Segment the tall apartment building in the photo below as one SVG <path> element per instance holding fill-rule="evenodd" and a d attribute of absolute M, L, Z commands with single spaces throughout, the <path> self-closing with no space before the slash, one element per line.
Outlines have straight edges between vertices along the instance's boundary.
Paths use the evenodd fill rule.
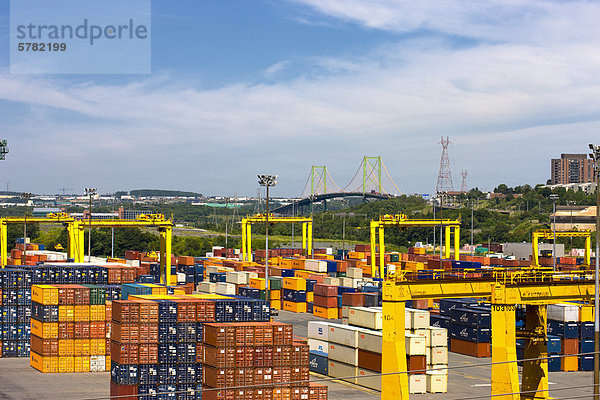
<path fill-rule="evenodd" d="M 551 184 L 554 185 L 559 184 L 584 183 L 595 182 L 595 179 L 592 160 L 588 158 L 587 154 L 561 154 L 561 159 L 551 159 Z"/>

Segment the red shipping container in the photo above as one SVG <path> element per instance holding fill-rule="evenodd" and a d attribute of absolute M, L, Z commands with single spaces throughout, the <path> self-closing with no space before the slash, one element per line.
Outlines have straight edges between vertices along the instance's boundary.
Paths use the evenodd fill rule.
<path fill-rule="evenodd" d="M 314 301 L 313 299 L 314 306 L 317 306 L 325 308 L 337 308 L 338 303 L 337 296 L 333 297 L 327 297 L 315 294 L 314 297 Z"/>
<path fill-rule="evenodd" d="M 316 283 L 318 284 L 314 284 L 313 289 L 314 287 L 314 293 L 315 297 L 317 296 L 332 297 L 336 297 L 337 299 L 338 291 L 337 286 L 331 285 L 320 284 Z"/>
<path fill-rule="evenodd" d="M 111 381 L 110 388 L 110 394 L 111 398 L 117 398 L 120 400 L 138 400 L 138 385 L 118 385 Z"/>
<path fill-rule="evenodd" d="M 342 296 L 342 305 L 345 306 L 356 306 L 363 307 L 364 305 L 364 294 L 362 293 L 343 293 Z"/>

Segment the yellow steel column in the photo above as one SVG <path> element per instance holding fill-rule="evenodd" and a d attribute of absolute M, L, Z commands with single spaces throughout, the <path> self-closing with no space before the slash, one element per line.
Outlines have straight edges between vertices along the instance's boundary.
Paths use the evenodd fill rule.
<path fill-rule="evenodd" d="M 526 316 L 526 329 L 529 335 L 525 342 L 524 357 L 526 359 L 538 358 L 538 360 L 530 361 L 523 361 L 522 378 L 522 392 L 537 391 L 534 393 L 524 393 L 521 397 L 522 400 L 538 399 L 549 399 L 548 384 L 548 369 L 547 350 L 547 317 L 545 305 L 527 305 Z"/>
<path fill-rule="evenodd" d="M 242 246 L 241 244 L 242 250 L 242 261 L 247 261 L 246 254 L 246 250 L 245 252 L 246 246 L 246 220 L 244 219 L 242 219 L 241 227 L 242 241 Z"/>
<path fill-rule="evenodd" d="M 405 301 L 383 301 L 383 321 L 382 354 L 382 374 L 388 374 L 381 377 L 381 400 L 409 400 L 408 385 L 408 376 L 406 372 L 407 368 L 405 336 Z M 384 285 L 384 291 L 395 288 Z M 395 372 L 404 372 L 397 374 L 390 374 Z"/>
<path fill-rule="evenodd" d="M 1 251 L 0 260 L 1 266 L 4 267 L 6 266 L 8 262 L 7 247 L 7 223 L 5 219 L 0 219 L 0 247 Z"/>
<path fill-rule="evenodd" d="M 247 261 L 253 261 L 252 256 L 251 236 L 253 235 L 251 233 L 252 229 L 252 225 L 253 224 L 249 223 L 247 225 L 247 232 L 246 236 L 247 244 L 247 250 L 246 248 L 247 254 Z"/>
<path fill-rule="evenodd" d="M 450 259 L 450 247 L 451 249 L 450 242 L 450 226 L 445 226 L 444 233 L 445 231 L 444 246 L 444 258 L 446 259 Z"/>
<path fill-rule="evenodd" d="M 370 255 L 371 271 L 371 275 L 372 277 L 376 277 L 376 267 L 375 263 L 376 255 L 376 248 L 377 222 L 373 221 L 371 221 L 370 226 L 370 246 L 371 252 L 370 250 L 371 256 Z"/>
<path fill-rule="evenodd" d="M 312 256 L 313 252 L 312 253 L 313 241 L 313 229 L 312 222 L 308 222 L 307 225 L 307 251 L 309 256 Z"/>
<path fill-rule="evenodd" d="M 172 227 L 165 227 L 164 231 L 164 235 L 163 242 L 164 240 L 165 258 L 166 282 L 167 285 L 177 284 L 176 274 L 175 276 L 174 274 L 175 280 L 173 283 L 173 276 L 171 273 L 171 268 L 172 246 Z"/>
<path fill-rule="evenodd" d="M 165 232 L 164 228 L 159 228 L 160 255 L 160 282 L 163 284 L 168 284 L 166 263 L 167 265 L 166 248 Z"/>
<path fill-rule="evenodd" d="M 67 227 L 68 233 L 68 257 L 73 259 L 77 263 L 84 262 L 84 228 L 83 224 L 79 221 L 74 221 L 69 223 Z"/>
<path fill-rule="evenodd" d="M 379 247 L 378 251 L 379 255 L 379 273 L 381 278 L 385 278 L 385 268 L 384 270 L 385 264 L 384 260 L 385 258 L 385 251 L 384 232 L 385 228 L 384 225 L 380 225 L 378 230 L 379 232 Z"/>
<path fill-rule="evenodd" d="M 303 223 L 302 226 L 302 251 L 303 255 L 308 256 L 308 252 L 306 251 L 307 245 L 307 223 Z"/>
<path fill-rule="evenodd" d="M 532 239 L 532 266 L 539 266 L 539 261 L 538 254 L 539 256 L 538 236 L 534 233 L 533 232 Z"/>
<path fill-rule="evenodd" d="M 518 367 L 516 362 L 511 362 L 507 363 L 507 361 L 516 361 L 516 348 L 515 305 L 499 304 L 492 303 L 491 307 L 492 337 L 492 341 L 491 345 L 492 351 L 491 392 L 495 399 L 502 400 L 520 400 L 520 394 L 501 395 L 507 393 L 519 393 Z M 493 290 L 493 294 L 492 301 L 497 299 L 501 301 L 505 298 L 504 293 L 505 287 L 498 285 Z"/>
<path fill-rule="evenodd" d="M 455 226 L 454 229 L 454 260 L 459 261 L 460 259 L 460 250 L 459 252 L 460 244 L 460 226 Z"/>
<path fill-rule="evenodd" d="M 587 236 L 585 240 L 585 249 L 584 260 L 584 264 L 589 266 L 591 263 L 591 235 L 589 236 Z"/>

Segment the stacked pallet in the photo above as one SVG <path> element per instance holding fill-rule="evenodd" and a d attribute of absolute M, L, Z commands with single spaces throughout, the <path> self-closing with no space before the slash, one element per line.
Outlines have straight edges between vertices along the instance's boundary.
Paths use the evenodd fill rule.
<path fill-rule="evenodd" d="M 104 288 L 92 285 L 32 285 L 31 342 L 30 365 L 42 373 L 104 372 L 110 362 L 109 350 L 107 346 L 107 332 L 110 332 L 110 326 L 107 322 L 110 318 L 110 301 L 107 306 Z"/>

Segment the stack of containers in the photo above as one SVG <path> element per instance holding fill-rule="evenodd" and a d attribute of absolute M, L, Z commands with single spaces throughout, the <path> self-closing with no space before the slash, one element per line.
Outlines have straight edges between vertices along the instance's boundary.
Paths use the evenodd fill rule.
<path fill-rule="evenodd" d="M 563 304 L 552 304 L 547 306 L 548 326 L 547 330 L 549 335 L 555 335 L 561 338 L 561 365 L 561 371 L 578 371 L 579 367 L 580 333 L 579 332 L 579 306 L 576 304 L 565 303 Z M 586 343 L 584 340 L 583 346 L 586 350 Z M 593 351 L 593 340 L 591 346 L 591 351 Z"/>
<path fill-rule="evenodd" d="M 313 315 L 327 319 L 338 319 L 340 312 L 338 306 L 338 287 L 333 285 L 316 283 L 313 287 L 314 292 L 313 309 Z"/>
<path fill-rule="evenodd" d="M 594 315 L 593 306 L 589 305 L 580 305 L 579 311 L 580 319 L 579 327 L 580 339 L 580 353 L 588 353 L 594 351 L 593 338 L 594 340 Z M 593 371 L 593 361 L 594 357 L 592 353 L 587 355 L 581 354 L 579 357 L 579 371 Z"/>
<path fill-rule="evenodd" d="M 295 277 L 283 277 L 283 310 L 301 313 L 306 312 L 306 279 Z"/>
<path fill-rule="evenodd" d="M 1 315 L 0 322 L 2 322 L 0 332 L 0 357 L 29 357 L 30 351 L 30 345 L 29 341 L 30 337 L 31 301 L 31 276 L 28 271 L 20 269 L 2 269 L 0 272 L 0 307 Z"/>
<path fill-rule="evenodd" d="M 452 309 L 450 313 L 451 319 L 451 327 L 450 331 L 451 337 L 451 350 L 458 353 L 478 357 L 491 357 L 491 309 L 488 307 L 473 306 L 461 308 L 456 307 Z"/>
<path fill-rule="evenodd" d="M 91 285 L 33 285 L 32 289 L 31 350 L 30 365 L 41 372 L 47 373 L 102 372 L 106 370 L 108 350 L 106 344 L 107 327 L 106 320 L 106 305 L 104 288 Z"/>

